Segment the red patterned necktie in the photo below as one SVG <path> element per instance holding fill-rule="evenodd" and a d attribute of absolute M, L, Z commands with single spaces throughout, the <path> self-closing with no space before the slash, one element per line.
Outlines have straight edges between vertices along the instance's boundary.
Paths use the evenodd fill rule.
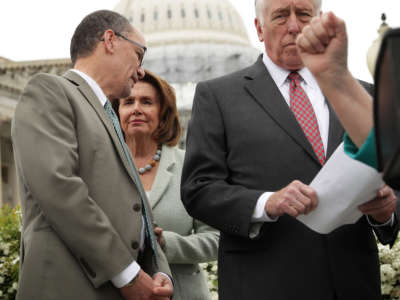
<path fill-rule="evenodd" d="M 321 164 L 323 165 L 325 161 L 325 154 L 323 145 L 319 130 L 318 124 L 313 108 L 309 99 L 307 95 L 303 89 L 300 84 L 301 80 L 301 76 L 296 72 L 292 72 L 287 76 L 290 81 L 290 107 L 302 129 L 305 135 L 312 146 Z"/>

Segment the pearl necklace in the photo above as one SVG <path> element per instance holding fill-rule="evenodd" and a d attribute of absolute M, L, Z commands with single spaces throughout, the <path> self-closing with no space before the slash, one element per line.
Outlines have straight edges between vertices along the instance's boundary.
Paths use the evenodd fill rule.
<path fill-rule="evenodd" d="M 155 168 L 156 163 L 160 160 L 161 156 L 161 145 L 159 145 L 157 149 L 155 154 L 154 155 L 152 161 L 144 167 L 138 169 L 139 174 L 142 175 L 147 172 L 151 171 L 154 166 Z"/>

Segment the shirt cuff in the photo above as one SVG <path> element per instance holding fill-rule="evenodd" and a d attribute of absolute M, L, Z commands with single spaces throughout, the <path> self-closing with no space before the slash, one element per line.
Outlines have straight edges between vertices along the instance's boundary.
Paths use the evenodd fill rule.
<path fill-rule="evenodd" d="M 278 216 L 273 218 L 271 217 L 266 213 L 265 208 L 266 204 L 270 197 L 274 192 L 264 192 L 259 198 L 252 216 L 251 222 L 253 223 L 264 222 L 275 222 L 278 220 Z"/>
<path fill-rule="evenodd" d="M 121 288 L 128 284 L 139 272 L 141 268 L 140 267 L 136 261 L 133 261 L 132 263 L 119 274 L 112 278 L 111 281 L 116 288 Z"/>
<path fill-rule="evenodd" d="M 389 226 L 393 226 L 394 222 L 394 214 L 392 214 L 391 218 L 387 221 L 385 223 L 381 223 L 377 224 L 377 223 L 371 220 L 370 219 L 368 215 L 366 215 L 367 220 L 370 226 L 378 228 L 378 227 Z"/>

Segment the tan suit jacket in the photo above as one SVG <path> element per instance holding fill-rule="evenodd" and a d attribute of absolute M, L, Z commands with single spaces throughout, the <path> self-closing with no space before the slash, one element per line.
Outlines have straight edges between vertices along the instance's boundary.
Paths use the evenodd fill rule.
<path fill-rule="evenodd" d="M 141 211 L 141 202 L 132 174 L 120 143 L 112 124 L 100 102 L 85 81 L 77 73 L 69 71 L 62 77 L 46 74 L 39 74 L 30 81 L 25 89 L 17 106 L 12 126 L 12 136 L 19 179 L 23 221 L 21 244 L 21 260 L 19 285 L 17 299 L 43 300 L 48 299 L 78 299 L 93 300 L 122 298 L 119 292 L 109 280 L 126 268 L 132 261 L 137 259 L 142 224 Z M 164 254 L 160 251 L 160 268 L 156 269 L 151 259 L 144 262 L 138 262 L 145 271 L 151 274 L 157 271 L 170 273 Z"/>
<path fill-rule="evenodd" d="M 161 159 L 152 188 L 149 199 L 154 215 L 155 220 L 158 225 L 163 228 L 163 234 L 166 241 L 166 254 L 172 273 L 174 280 L 174 300 L 206 300 L 211 299 L 205 275 L 197 263 L 213 261 L 217 259 L 219 236 L 219 231 L 199 221 L 192 218 L 186 211 L 181 200 L 180 193 L 180 186 L 184 155 L 185 152 L 175 147 L 170 147 L 163 145 L 162 150 Z"/>

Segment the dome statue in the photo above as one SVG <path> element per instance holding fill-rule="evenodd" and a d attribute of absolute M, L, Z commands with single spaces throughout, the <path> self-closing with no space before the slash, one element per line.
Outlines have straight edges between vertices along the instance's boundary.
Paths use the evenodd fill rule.
<path fill-rule="evenodd" d="M 220 76 L 234 71 L 249 65 L 254 62 L 260 51 L 254 48 L 250 43 L 248 35 L 242 19 L 240 15 L 228 0 L 121 0 L 114 9 L 128 18 L 131 23 L 143 33 L 146 39 L 148 50 L 144 62 L 144 66 L 172 83 L 192 83 Z"/>

